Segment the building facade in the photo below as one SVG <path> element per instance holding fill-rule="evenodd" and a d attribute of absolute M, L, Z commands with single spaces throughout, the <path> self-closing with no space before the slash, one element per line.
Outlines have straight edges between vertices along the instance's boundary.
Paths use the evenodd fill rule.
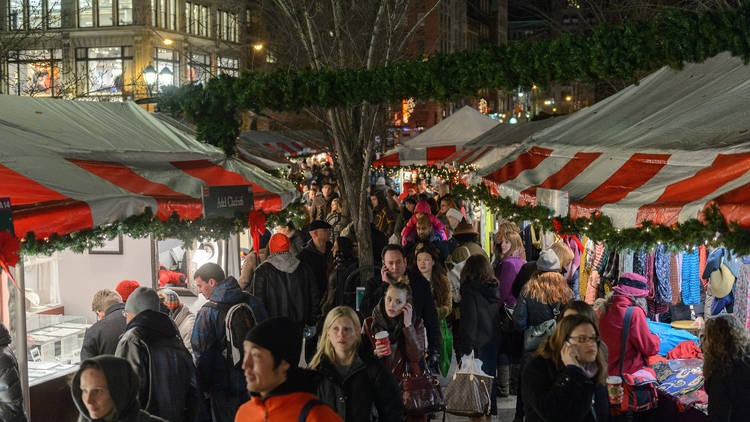
<path fill-rule="evenodd" d="M 129 0 L 0 0 L 0 93 L 6 94 L 106 100 L 139 99 L 150 96 L 167 86 L 191 83 L 202 83 L 219 74 L 238 74 L 240 69 L 259 67 L 270 57 L 258 34 L 263 32 L 254 27 L 253 13 L 243 1 Z M 149 87 L 144 72 L 149 66 L 157 72 L 154 82 Z"/>

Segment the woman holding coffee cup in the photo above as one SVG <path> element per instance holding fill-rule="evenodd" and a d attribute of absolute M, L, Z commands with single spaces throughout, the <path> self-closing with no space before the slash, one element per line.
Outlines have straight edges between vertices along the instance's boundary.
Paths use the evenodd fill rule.
<path fill-rule="evenodd" d="M 321 336 L 318 343 L 318 349 L 309 366 L 323 375 L 323 380 L 319 385 L 317 394 L 320 399 L 334 409 L 344 422 L 370 422 L 371 410 L 374 405 L 381 421 L 401 421 L 405 415 L 400 388 L 386 366 L 374 355 L 370 346 L 362 342 L 361 327 L 358 316 L 352 308 L 345 306 L 337 306 L 326 315 Z"/>
<path fill-rule="evenodd" d="M 594 321 L 582 315 L 570 315 L 562 319 L 553 333 L 546 339 L 523 370 L 522 392 L 526 422 L 562 420 L 563 414 L 565 420 L 571 422 L 608 422 L 610 413 L 608 393 L 605 384 L 607 364 L 601 349 L 598 329 Z"/>
<path fill-rule="evenodd" d="M 421 318 L 415 318 L 412 308 L 411 289 L 406 278 L 402 277 L 396 282 L 389 284 L 384 296 L 373 310 L 372 316 L 365 319 L 363 327 L 365 333 L 371 341 L 376 356 L 382 359 L 400 384 L 407 369 L 407 363 L 412 372 L 419 371 L 419 361 L 424 357 L 426 340 L 424 326 Z M 406 420 L 413 421 L 426 421 L 426 415 L 416 416 L 411 416 Z"/>

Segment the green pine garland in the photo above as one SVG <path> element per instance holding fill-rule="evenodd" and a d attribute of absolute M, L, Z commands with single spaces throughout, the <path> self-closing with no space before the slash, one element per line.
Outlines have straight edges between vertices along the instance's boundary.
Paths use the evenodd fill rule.
<path fill-rule="evenodd" d="M 155 217 L 151 208 L 147 208 L 144 213 L 129 217 L 122 221 L 113 224 L 80 231 L 61 236 L 56 234 L 44 239 L 37 238 L 33 232 L 29 232 L 21 242 L 21 253 L 27 255 L 43 254 L 47 255 L 69 248 L 77 253 L 81 253 L 93 247 L 101 246 L 104 241 L 113 239 L 121 234 L 136 238 L 143 238 L 153 234 L 157 239 L 176 238 L 190 245 L 194 241 L 226 239 L 231 234 L 239 233 L 248 228 L 248 215 L 235 218 L 207 218 L 199 217 L 193 220 L 182 219 L 174 212 L 165 222 Z M 294 202 L 279 212 L 266 214 L 267 227 L 271 227 L 293 221 L 297 227 L 301 227 L 306 218 L 306 211 L 302 202 Z"/>

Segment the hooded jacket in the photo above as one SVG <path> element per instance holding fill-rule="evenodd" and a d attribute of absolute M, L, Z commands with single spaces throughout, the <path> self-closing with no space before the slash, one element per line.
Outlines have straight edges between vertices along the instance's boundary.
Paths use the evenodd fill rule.
<path fill-rule="evenodd" d="M 235 422 L 250 422 L 263 421 L 276 422 L 297 421 L 304 406 L 311 400 L 317 399 L 314 392 L 321 378 L 316 372 L 297 368 L 290 368 L 287 372 L 287 380 L 264 397 L 254 394 L 249 401 L 240 406 L 235 418 Z M 341 422 L 341 418 L 327 405 L 316 405 L 311 408 L 306 420 L 308 422 Z"/>
<path fill-rule="evenodd" d="M 658 354 L 660 341 L 658 336 L 651 334 L 647 324 L 645 312 L 640 307 L 636 306 L 628 296 L 614 294 L 599 322 L 599 329 L 602 341 L 608 346 L 608 375 L 619 375 L 619 369 L 622 331 L 624 324 L 624 316 L 629 306 L 635 306 L 632 316 L 630 330 L 623 363 L 623 373 L 631 374 L 647 366 L 647 357 Z"/>
<path fill-rule="evenodd" d="M 320 302 L 319 293 L 314 281 L 312 270 L 289 252 L 273 253 L 255 271 L 251 285 L 250 293 L 263 303 L 270 317 L 285 316 L 300 324 L 314 325 L 319 311 L 318 307 Z"/>
<path fill-rule="evenodd" d="M 87 329 L 84 335 L 83 344 L 81 352 L 81 360 L 104 354 L 114 354 L 121 335 L 125 330 L 126 323 L 125 318 L 122 313 L 125 303 L 117 303 L 110 306 L 105 312 L 105 316 Z"/>
<path fill-rule="evenodd" d="M 320 399 L 334 409 L 344 422 L 370 422 L 371 410 L 374 405 L 377 410 L 380 421 L 401 421 L 404 417 L 404 410 L 401 390 L 393 375 L 386 367 L 373 353 L 369 343 L 362 342 L 347 374 L 342 378 L 335 366 L 324 353 L 321 357 L 320 365 L 315 369 L 323 376 L 323 380 L 319 385 L 317 394 Z"/>
<path fill-rule="evenodd" d="M 167 422 L 163 419 L 152 415 L 141 409 L 138 395 L 140 380 L 132 367 L 126 360 L 109 355 L 103 355 L 83 361 L 82 367 L 89 362 L 94 362 L 100 367 L 105 376 L 110 395 L 114 402 L 116 411 L 112 422 Z M 82 393 L 80 387 L 81 369 L 74 376 L 71 385 L 71 392 L 72 398 L 80 414 L 77 422 L 89 422 L 94 421 L 82 400 Z"/>
<path fill-rule="evenodd" d="M 412 241 L 413 241 L 416 236 L 416 226 L 417 218 L 416 214 L 419 213 L 426 214 L 430 220 L 435 235 L 441 240 L 447 240 L 447 230 L 443 223 L 438 220 L 439 219 L 432 214 L 429 204 L 425 201 L 419 201 L 415 207 L 414 213 L 401 231 L 402 243 L 403 246 Z"/>
<path fill-rule="evenodd" d="M 478 356 L 481 348 L 497 338 L 496 326 L 498 325 L 500 299 L 497 281 L 492 280 L 486 281 L 473 281 L 464 283 L 461 287 L 461 295 L 462 299 L 460 305 L 461 321 L 459 325 L 455 348 L 457 356 L 469 355 L 473 350 Z"/>
<path fill-rule="evenodd" d="M 140 381 L 139 398 L 145 410 L 152 414 L 166 419 L 171 422 L 196 421 L 198 412 L 199 396 L 192 357 L 185 347 L 179 332 L 170 317 L 158 311 L 145 310 L 137 314 L 128 324 L 114 355 L 128 360 L 139 375 Z"/>
<path fill-rule="evenodd" d="M 17 361 L 10 347 L 11 337 L 9 332 L 5 325 L 0 323 L 0 420 L 7 422 L 26 422 L 27 418 L 24 409 L 23 402 L 22 389 L 19 376 Z"/>
<path fill-rule="evenodd" d="M 197 313 L 191 341 L 196 364 L 198 386 L 201 393 L 208 393 L 220 391 L 236 401 L 246 401 L 248 397 L 245 378 L 242 370 L 231 366 L 221 352 L 225 349 L 226 339 L 226 328 L 224 322 L 220 317 L 220 310 L 206 302 Z M 214 287 L 209 299 L 215 303 L 233 305 L 247 300 L 251 296 L 242 291 L 236 279 L 230 276 Z"/>

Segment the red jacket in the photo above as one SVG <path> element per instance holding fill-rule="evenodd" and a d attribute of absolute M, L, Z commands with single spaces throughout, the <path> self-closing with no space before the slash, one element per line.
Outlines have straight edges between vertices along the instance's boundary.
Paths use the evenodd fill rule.
<path fill-rule="evenodd" d="M 629 336 L 624 357 L 623 373 L 631 374 L 646 366 L 647 357 L 658 354 L 660 341 L 659 337 L 650 333 L 646 320 L 645 312 L 639 307 L 634 305 L 629 297 L 616 294 L 599 322 L 599 328 L 601 337 L 608 349 L 608 375 L 619 375 L 619 367 L 622 331 L 624 324 L 624 317 L 628 306 L 635 306 L 632 316 Z"/>

